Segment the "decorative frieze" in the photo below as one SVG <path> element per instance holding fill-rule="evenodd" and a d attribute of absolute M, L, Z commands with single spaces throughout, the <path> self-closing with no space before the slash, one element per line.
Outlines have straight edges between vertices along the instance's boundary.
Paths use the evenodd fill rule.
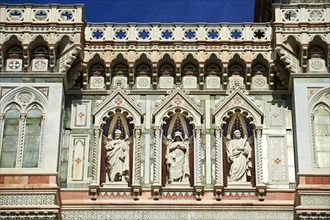
<path fill-rule="evenodd" d="M 27 206 L 46 205 L 54 205 L 55 203 L 55 195 L 51 194 L 5 194 L 1 193 L 0 200 L 0 206 L 13 206 L 11 205 L 20 206 Z"/>
<path fill-rule="evenodd" d="M 206 210 L 204 206 L 203 209 L 193 210 L 189 210 L 180 208 L 180 210 L 176 209 L 159 209 L 155 210 L 151 209 L 139 210 L 140 209 L 126 210 L 121 210 L 115 209 L 111 210 L 79 209 L 62 209 L 62 220 L 84 220 L 93 219 L 96 215 L 100 219 L 108 219 L 119 220 L 124 218 L 128 220 L 138 219 L 151 220 L 155 219 L 164 220 L 184 220 L 188 219 L 193 220 L 221 220 L 228 219 L 243 220 L 247 219 L 266 220 L 275 220 L 279 219 L 286 220 L 293 220 L 293 210 L 243 210 L 221 209 L 216 209 L 216 211 L 214 207 Z"/>
<path fill-rule="evenodd" d="M 301 194 L 300 197 L 300 204 L 303 206 L 315 206 L 330 207 L 330 198 L 329 193 L 327 194 L 309 194 L 311 195 L 305 194 Z"/>

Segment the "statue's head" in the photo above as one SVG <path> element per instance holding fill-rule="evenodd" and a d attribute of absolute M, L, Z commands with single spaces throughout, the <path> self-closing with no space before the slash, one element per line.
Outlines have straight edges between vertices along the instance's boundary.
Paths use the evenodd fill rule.
<path fill-rule="evenodd" d="M 238 138 L 237 139 L 241 138 L 241 134 L 240 130 L 235 130 L 234 133 L 234 138 Z"/>
<path fill-rule="evenodd" d="M 122 131 L 121 133 L 121 130 L 117 129 L 116 129 L 114 133 L 115 135 L 115 139 L 120 139 Z"/>
<path fill-rule="evenodd" d="M 176 131 L 174 134 L 174 139 L 177 140 L 183 140 L 182 133 L 180 131 Z"/>

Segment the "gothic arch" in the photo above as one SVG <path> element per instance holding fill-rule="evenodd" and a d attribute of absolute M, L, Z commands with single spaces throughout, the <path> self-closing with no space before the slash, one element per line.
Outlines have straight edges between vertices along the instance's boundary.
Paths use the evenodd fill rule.
<path fill-rule="evenodd" d="M 44 147 L 44 138 L 46 118 L 47 100 L 45 95 L 37 89 L 32 87 L 18 87 L 6 93 L 0 100 L 0 115 L 5 116 L 6 112 L 11 109 L 12 106 L 15 106 L 18 111 L 19 115 L 18 135 L 17 148 L 17 152 L 15 166 L 20 168 L 25 166 L 23 161 L 25 157 L 23 153 L 25 151 L 25 147 L 32 146 L 25 144 L 25 140 L 28 134 L 27 135 L 26 131 L 29 125 L 29 114 L 30 110 L 34 110 L 34 105 L 40 113 L 39 117 L 40 119 L 39 123 L 40 131 L 34 134 L 39 137 L 35 144 L 39 144 L 36 155 L 33 167 L 40 167 L 43 165 Z M 4 132 L 4 127 L 6 119 L 5 117 L 0 117 L 0 154 L 1 156 L 2 146 L 4 142 L 3 136 Z M 36 140 L 34 137 L 30 140 Z"/>
<path fill-rule="evenodd" d="M 11 104 L 16 103 L 20 108 L 23 113 L 26 113 L 30 105 L 37 104 L 42 108 L 42 111 L 46 111 L 45 110 L 47 106 L 47 100 L 44 94 L 37 89 L 32 87 L 18 87 L 8 92 L 1 98 L 0 103 L 0 114 L 5 112 L 9 107 Z"/>
<path fill-rule="evenodd" d="M 154 184 L 153 191 L 154 195 L 159 191 L 162 186 L 168 186 L 164 181 L 165 174 L 164 171 L 164 164 L 163 164 L 165 156 L 164 154 L 168 146 L 168 142 L 164 144 L 164 140 L 172 139 L 174 132 L 179 131 L 185 136 L 185 140 L 192 138 L 188 144 L 191 151 L 189 151 L 189 156 L 193 155 L 194 161 L 189 160 L 190 174 L 190 186 L 202 185 L 202 171 L 201 162 L 202 158 L 201 133 L 203 112 L 199 104 L 184 91 L 180 87 L 176 87 L 159 103 L 157 104 L 153 113 L 153 117 L 155 136 L 154 159 L 153 186 Z M 182 124 L 176 128 L 177 130 L 173 129 L 174 125 L 173 124 L 174 119 L 178 120 L 178 124 Z M 190 125 L 190 133 L 188 128 Z"/>
<path fill-rule="evenodd" d="M 327 158 L 330 153 L 330 149 L 321 149 L 320 142 L 317 143 L 317 138 L 322 135 L 325 139 L 329 134 L 324 133 L 324 129 L 317 129 L 318 125 L 324 126 L 324 123 L 328 124 L 330 120 L 330 88 L 323 88 L 316 92 L 311 98 L 309 102 L 309 107 L 311 135 L 312 148 L 313 164 L 314 168 L 324 168 L 328 169 L 330 166 L 329 164 L 323 163 L 328 160 L 321 160 L 322 156 L 323 157 Z M 325 115 L 320 115 L 318 111 L 323 108 Z"/>
<path fill-rule="evenodd" d="M 238 88 L 230 93 L 228 96 L 221 99 L 213 114 L 215 122 L 215 136 L 216 144 L 215 142 L 216 174 L 216 184 L 221 185 L 227 185 L 227 179 L 221 177 L 227 175 L 228 167 L 226 158 L 227 154 L 225 149 L 227 141 L 232 138 L 234 130 L 240 130 L 244 137 L 249 143 L 255 145 L 252 148 L 252 154 L 251 159 L 255 166 L 251 171 L 255 173 L 250 181 L 253 187 L 254 186 L 262 183 L 263 179 L 262 154 L 261 138 L 263 119 L 263 114 L 259 108 L 254 102 L 252 98 L 248 96 L 247 92 L 240 91 Z M 237 122 L 233 121 L 237 119 Z M 237 125 L 233 124 L 237 123 Z"/>
<path fill-rule="evenodd" d="M 130 97 L 126 91 L 119 85 L 107 96 L 102 98 L 102 101 L 96 105 L 92 113 L 95 121 L 94 128 L 93 160 L 93 171 L 92 178 L 93 184 L 100 185 L 101 183 L 105 183 L 105 174 L 100 172 L 105 171 L 104 165 L 104 153 L 106 154 L 104 147 L 103 142 L 107 141 L 108 137 L 104 137 L 104 134 L 108 136 L 118 128 L 114 125 L 112 116 L 120 119 L 125 136 L 124 139 L 129 143 L 129 164 L 130 179 L 128 185 L 131 186 L 134 191 L 136 186 L 138 190 L 138 195 L 140 192 L 140 159 L 141 155 L 140 150 L 141 127 L 143 119 L 143 113 L 138 103 Z M 105 125 L 108 126 L 106 129 Z"/>

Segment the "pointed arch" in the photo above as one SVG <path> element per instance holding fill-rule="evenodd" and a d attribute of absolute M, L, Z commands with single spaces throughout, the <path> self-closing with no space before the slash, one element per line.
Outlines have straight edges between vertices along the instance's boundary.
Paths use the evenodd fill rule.
<path fill-rule="evenodd" d="M 254 102 L 253 99 L 248 96 L 246 92 L 236 89 L 229 94 L 228 96 L 221 100 L 213 113 L 216 128 L 215 132 L 216 138 L 216 157 L 222 157 L 222 161 L 218 159 L 216 166 L 216 181 L 220 184 L 228 185 L 227 175 L 228 175 L 230 165 L 227 158 L 228 157 L 227 150 L 229 142 L 233 137 L 234 131 L 238 130 L 244 135 L 240 136 L 247 141 L 251 147 L 252 151 L 251 159 L 252 163 L 252 167 L 250 171 L 252 174 L 250 180 L 248 177 L 247 181 L 251 183 L 252 187 L 263 182 L 262 150 L 261 141 L 261 135 L 264 116 L 262 112 Z"/>
<path fill-rule="evenodd" d="M 119 86 L 114 89 L 108 96 L 104 97 L 100 103 L 95 107 L 92 113 L 94 118 L 94 136 L 93 155 L 94 155 L 92 180 L 94 184 L 102 185 L 103 184 L 113 184 L 106 181 L 106 163 L 107 153 L 105 147 L 106 143 L 113 138 L 114 132 L 118 129 L 122 132 L 123 136 L 121 139 L 125 140 L 129 147 L 129 158 L 127 158 L 129 165 L 129 177 L 127 186 L 136 187 L 140 185 L 140 172 L 139 163 L 141 155 L 140 154 L 140 148 L 141 128 L 143 121 L 143 113 L 138 102 L 132 99 L 124 89 Z"/>
<path fill-rule="evenodd" d="M 201 132 L 203 112 L 199 104 L 183 90 L 179 87 L 175 87 L 160 103 L 157 104 L 155 109 L 152 114 L 155 131 L 155 137 L 154 144 L 155 142 L 154 155 L 154 173 L 153 184 L 161 187 L 165 187 L 172 183 L 172 181 L 167 181 L 169 177 L 167 174 L 169 172 L 164 165 L 167 161 L 166 156 L 168 153 L 168 149 L 170 144 L 174 138 L 174 134 L 178 132 L 182 135 L 182 138 L 189 150 L 185 151 L 185 157 L 189 156 L 189 162 L 187 160 L 183 166 L 187 166 L 189 164 L 190 174 L 189 183 L 185 182 L 187 187 L 196 185 L 197 184 L 201 184 L 202 173 L 201 160 L 202 149 L 201 142 Z"/>
<path fill-rule="evenodd" d="M 329 141 L 330 143 L 330 138 L 327 132 L 330 128 L 330 88 L 323 88 L 316 92 L 311 98 L 309 102 L 310 123 L 311 131 L 311 136 L 313 151 L 312 150 L 313 156 L 313 166 L 316 168 L 324 168 L 329 169 L 330 165 L 327 159 L 330 155 L 330 148 Z"/>

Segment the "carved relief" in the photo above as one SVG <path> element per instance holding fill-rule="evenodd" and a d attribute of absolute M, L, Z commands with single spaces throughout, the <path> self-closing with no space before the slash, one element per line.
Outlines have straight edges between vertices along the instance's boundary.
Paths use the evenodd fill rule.
<path fill-rule="evenodd" d="M 168 184 L 170 184 L 174 182 L 180 182 L 189 183 L 189 178 L 190 174 L 189 167 L 189 142 L 186 140 L 184 140 L 180 131 L 176 131 L 174 134 L 174 139 L 169 139 L 168 141 L 166 153 L 165 157 L 166 159 L 166 164 Z"/>
<path fill-rule="evenodd" d="M 121 134 L 122 134 L 121 130 L 118 129 L 114 131 L 114 137 L 113 141 L 111 135 L 109 135 L 107 143 L 106 142 L 105 148 L 107 152 L 106 161 L 106 169 L 108 180 L 108 181 L 113 182 L 124 182 L 124 181 L 128 182 L 129 178 L 129 148 L 128 143 L 121 139 Z"/>
<path fill-rule="evenodd" d="M 252 169 L 251 156 L 252 150 L 250 145 L 246 138 L 244 140 L 241 136 L 241 132 L 239 130 L 235 130 L 234 133 L 234 139 L 230 140 L 228 144 L 227 151 L 227 155 L 229 164 L 229 173 L 228 177 L 230 182 L 247 182 L 248 177 L 250 180 L 251 176 L 251 167 Z"/>
<path fill-rule="evenodd" d="M 256 131 L 261 127 L 263 115 L 251 97 L 247 96 L 247 92 L 241 92 L 237 86 L 236 89 L 229 94 L 229 96 L 221 99 L 219 104 L 214 112 L 216 127 L 217 125 L 216 135 L 217 145 L 221 140 L 221 134 L 219 134 L 221 128 L 222 132 L 223 174 L 224 178 L 223 185 L 231 184 L 251 182 L 252 186 L 262 182 L 262 171 L 263 173 L 262 160 L 258 160 L 261 153 L 261 135 L 256 135 Z M 217 180 L 216 191 L 221 186 L 222 182 L 221 180 Z M 216 173 L 220 173 L 221 169 L 219 165 L 216 165 Z M 222 151 L 216 150 L 217 155 Z M 254 155 L 256 151 L 258 155 Z"/>

